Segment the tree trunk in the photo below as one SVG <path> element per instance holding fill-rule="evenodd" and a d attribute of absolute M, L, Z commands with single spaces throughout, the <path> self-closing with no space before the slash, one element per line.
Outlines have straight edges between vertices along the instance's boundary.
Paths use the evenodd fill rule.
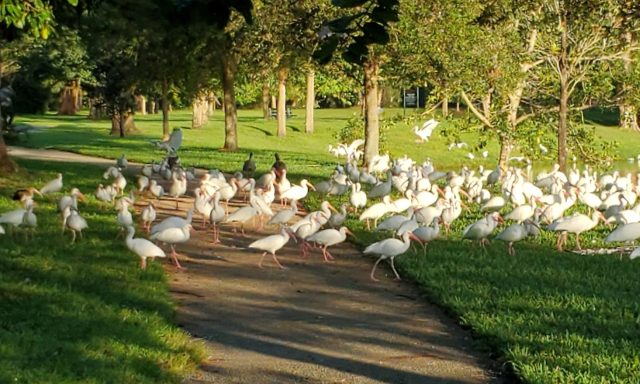
<path fill-rule="evenodd" d="M 508 161 L 511 151 L 512 147 L 512 143 L 508 136 L 504 135 L 500 135 L 500 150 L 498 162 L 499 167 L 504 171 L 506 170 Z"/>
<path fill-rule="evenodd" d="M 145 96 L 140 95 L 136 95 L 138 96 L 135 96 L 136 104 L 136 112 L 146 116 L 147 113 L 147 108 L 146 110 L 147 102 Z"/>
<path fill-rule="evenodd" d="M 374 156 L 379 155 L 379 122 L 378 107 L 377 103 L 378 99 L 378 78 L 379 64 L 375 58 L 370 58 L 363 64 L 364 76 L 364 91 L 365 113 L 365 137 L 364 164 L 368 165 Z"/>
<path fill-rule="evenodd" d="M 561 37 L 561 50 L 558 65 L 560 82 L 559 111 L 558 140 L 558 162 L 561 171 L 566 173 L 568 151 L 567 148 L 567 140 L 569 109 L 569 90 L 568 57 L 569 43 L 567 33 L 567 29 L 566 18 L 560 22 L 562 28 Z"/>
<path fill-rule="evenodd" d="M 119 113 L 120 120 L 119 125 L 119 135 L 122 139 L 123 138 L 125 137 L 126 123 L 126 113 L 123 111 Z"/>
<path fill-rule="evenodd" d="M 448 108 L 448 104 L 449 100 L 448 96 L 444 96 L 442 102 L 442 115 L 445 119 L 447 117 L 449 112 Z"/>
<path fill-rule="evenodd" d="M 288 74 L 288 68 L 284 67 L 280 67 L 278 71 L 278 89 L 277 112 L 277 136 L 282 137 L 286 136 L 286 82 Z"/>
<path fill-rule="evenodd" d="M 314 121 L 315 99 L 315 72 L 311 69 L 307 74 L 307 87 L 306 102 L 305 125 L 305 132 L 308 134 L 312 134 L 314 131 Z"/>
<path fill-rule="evenodd" d="M 170 136 L 169 127 L 169 98 L 168 96 L 169 88 L 167 80 L 165 76 L 162 83 L 162 116 L 163 140 L 168 140 Z"/>
<path fill-rule="evenodd" d="M 16 168 L 15 163 L 9 158 L 7 148 L 2 134 L 0 134 L 0 174 L 6 174 L 10 173 L 15 172 Z"/>
<path fill-rule="evenodd" d="M 235 81 L 236 63 L 234 58 L 230 55 L 225 55 L 223 58 L 222 79 L 224 96 L 223 97 L 223 102 L 225 118 L 225 137 L 224 148 L 225 150 L 234 151 L 238 149 L 237 132 L 237 116 L 235 96 Z"/>
<path fill-rule="evenodd" d="M 638 112 L 635 106 L 629 101 L 633 87 L 625 81 L 622 85 L 622 96 L 619 103 L 620 121 L 620 127 L 631 129 L 636 131 L 640 131 L 640 128 L 638 124 Z M 624 70 L 626 74 L 630 74 L 632 70 L 632 65 L 631 48 L 634 41 L 633 36 L 631 32 L 625 33 L 624 38 L 627 48 L 624 53 L 622 58 L 624 65 Z"/>
<path fill-rule="evenodd" d="M 192 106 L 192 128 L 196 129 L 200 128 L 204 126 L 208 123 L 208 118 L 209 104 L 205 93 L 199 93 L 194 99 Z"/>
<path fill-rule="evenodd" d="M 77 81 L 71 81 L 71 83 L 63 89 L 60 95 L 59 102 L 58 115 L 74 115 L 77 113 L 80 96 L 80 88 L 78 85 Z"/>
<path fill-rule="evenodd" d="M 119 135 L 120 133 L 120 121 L 121 123 L 119 116 L 116 111 L 114 112 L 111 117 L 111 125 L 112 123 L 110 135 L 114 136 L 115 135 Z"/>
<path fill-rule="evenodd" d="M 270 100 L 269 89 L 269 85 L 265 83 L 262 88 L 262 95 L 261 100 L 262 104 L 263 118 L 267 121 L 270 117 L 270 105 L 269 107 Z"/>

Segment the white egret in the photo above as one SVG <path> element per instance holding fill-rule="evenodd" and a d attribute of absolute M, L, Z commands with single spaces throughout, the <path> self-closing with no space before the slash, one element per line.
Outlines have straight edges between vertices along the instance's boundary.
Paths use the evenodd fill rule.
<path fill-rule="evenodd" d="M 140 268 L 145 270 L 146 266 L 146 260 L 149 258 L 162 257 L 162 258 L 166 257 L 165 252 L 160 248 L 147 239 L 141 238 L 133 238 L 135 231 L 134 227 L 130 226 L 126 228 L 127 230 L 126 244 L 129 249 L 140 257 Z"/>
<path fill-rule="evenodd" d="M 45 194 L 58 192 L 62 189 L 63 183 L 62 178 L 63 180 L 63 175 L 60 173 L 58 173 L 56 178 L 50 181 L 44 186 L 40 189 L 41 194 Z"/>
<path fill-rule="evenodd" d="M 273 259 L 280 269 L 286 269 L 279 261 L 276 256 L 276 252 L 282 248 L 289 241 L 290 237 L 290 233 L 287 227 L 283 227 L 279 234 L 271 235 L 253 242 L 247 247 L 264 251 L 259 262 L 258 266 L 262 269 L 262 264 L 265 257 L 267 253 L 271 253 Z"/>
<path fill-rule="evenodd" d="M 316 233 L 306 238 L 306 242 L 314 242 L 317 244 L 322 246 L 322 250 L 323 256 L 326 262 L 335 258 L 329 253 L 327 248 L 334 245 L 341 243 L 345 241 L 347 235 L 355 236 L 348 228 L 343 226 L 339 230 L 333 229 L 327 229 Z"/>
<path fill-rule="evenodd" d="M 407 232 L 403 235 L 402 240 L 392 238 L 386 239 L 372 244 L 365 248 L 364 253 L 367 254 L 374 254 L 379 256 L 372 269 L 370 275 L 371 279 L 375 281 L 380 281 L 373 276 L 380 261 L 386 259 L 390 259 L 390 264 L 397 280 L 401 279 L 394 266 L 394 258 L 399 255 L 404 254 L 408 249 L 410 245 L 410 240 L 413 239 L 419 242 L 419 239 L 411 232 Z"/>
<path fill-rule="evenodd" d="M 166 244 L 170 244 L 172 252 L 171 255 L 175 263 L 177 268 L 181 269 L 182 267 L 179 262 L 177 258 L 177 254 L 175 250 L 175 244 L 187 242 L 190 238 L 190 232 L 192 228 L 191 224 L 186 224 L 179 227 L 170 227 L 158 232 L 152 234 L 150 238 L 152 240 L 156 240 L 162 242 Z"/>
<path fill-rule="evenodd" d="M 76 236 L 78 233 L 82 239 L 82 230 L 88 228 L 88 225 L 85 219 L 80 215 L 76 209 L 71 206 L 66 206 L 63 211 L 63 231 L 66 227 L 71 231 L 73 236 L 71 244 L 75 244 Z"/>
<path fill-rule="evenodd" d="M 600 219 L 604 220 L 604 216 L 600 212 L 596 211 L 592 214 L 591 218 L 583 214 L 576 214 L 553 223 L 548 226 L 548 229 L 553 231 L 560 232 L 557 243 L 557 250 L 562 251 L 567 238 L 567 233 L 574 233 L 576 236 L 576 241 L 577 247 L 580 251 L 582 249 L 579 241 L 579 235 L 596 227 Z"/>

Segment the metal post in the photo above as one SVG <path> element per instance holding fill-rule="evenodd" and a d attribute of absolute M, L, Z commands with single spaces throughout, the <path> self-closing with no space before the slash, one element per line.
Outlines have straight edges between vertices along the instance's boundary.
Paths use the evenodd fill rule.
<path fill-rule="evenodd" d="M 420 110 L 419 109 L 419 87 L 416 87 L 416 111 Z"/>
<path fill-rule="evenodd" d="M 403 88 L 403 117 L 406 117 L 406 90 L 407 89 Z"/>

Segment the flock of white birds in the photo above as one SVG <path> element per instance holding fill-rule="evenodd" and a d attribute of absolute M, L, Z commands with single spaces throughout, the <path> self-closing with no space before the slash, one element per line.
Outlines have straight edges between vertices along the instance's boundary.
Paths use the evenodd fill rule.
<path fill-rule="evenodd" d="M 374 157 L 366 168 L 357 166 L 363 140 L 328 148 L 333 155 L 345 157 L 344 165 L 338 165 L 329 179 L 313 184 L 303 179 L 296 185 L 288 181 L 286 165 L 278 159 L 271 171 L 256 179 L 250 177 L 256 168 L 251 156 L 245 163 L 242 171 L 228 176 L 217 170 L 210 170 L 197 177 L 195 169 L 184 169 L 179 166 L 170 167 L 168 159 L 143 166 L 135 187 L 125 196 L 127 180 L 121 171 L 129 165 L 124 155 L 102 175 L 111 182 L 98 185 L 94 198 L 106 202 L 113 202 L 127 247 L 140 257 L 141 268 L 145 269 L 147 259 L 167 256 L 154 241 L 171 247 L 171 257 L 177 268 L 181 268 L 174 246 L 190 241 L 195 215 L 202 220 L 202 228 L 212 227 L 214 244 L 220 242 L 220 226 L 224 225 L 244 235 L 245 224 L 253 222 L 257 231 L 267 226 L 279 226 L 278 232 L 253 242 L 247 247 L 263 252 L 258 265 L 262 267 L 264 258 L 270 254 L 277 267 L 284 268 L 275 254 L 294 238 L 305 256 L 315 247 L 321 250 L 325 262 L 335 259 L 328 249 L 342 242 L 353 232 L 343 225 L 349 215 L 354 215 L 371 230 L 391 232 L 391 237 L 369 245 L 363 252 L 379 256 L 369 275 L 375 281 L 375 269 L 382 260 L 388 260 L 397 279 L 401 278 L 395 269 L 394 258 L 408 251 L 412 239 L 421 244 L 425 250 L 428 243 L 442 236 L 441 229 L 448 236 L 452 224 L 473 202 L 486 216 L 463 229 L 462 238 L 477 241 L 483 248 L 491 237 L 507 243 L 507 253 L 515 255 L 514 244 L 531 236 L 537 236 L 543 228 L 558 233 L 557 249 L 563 250 L 569 233 L 575 235 L 577 248 L 581 250 L 580 235 L 603 223 L 618 226 L 606 237 L 605 242 L 631 242 L 640 237 L 640 204 L 638 200 L 638 178 L 616 172 L 599 175 L 588 168 L 580 170 L 575 166 L 565 175 L 556 164 L 550 171 L 532 175 L 530 161 L 525 169 L 515 167 L 473 170 L 463 167 L 460 172 L 436 170 L 430 159 L 420 164 L 406 156 L 392 160 L 388 154 Z M 26 227 L 31 233 L 37 225 L 33 200 L 38 195 L 60 193 L 63 188 L 63 174 L 59 175 L 40 189 L 30 188 L 17 191 L 13 199 L 21 201 L 23 207 L 0 215 L 0 222 L 13 228 Z M 72 244 L 88 226 L 78 209 L 78 201 L 86 197 L 74 187 L 70 193 L 59 198 L 58 208 L 61 213 L 62 229 L 72 231 Z M 158 223 L 154 199 L 174 199 L 178 209 L 178 198 L 188 195 L 193 197 L 193 205 L 186 217 L 170 216 Z M 338 211 L 325 199 L 317 210 L 300 217 L 298 205 L 311 191 L 322 195 L 349 195 L 349 204 L 343 204 Z M 149 238 L 135 238 L 134 218 L 131 212 L 136 197 L 143 193 L 150 197 L 139 215 L 142 226 Z M 244 201 L 239 208 L 231 211 L 229 201 Z M 586 213 L 564 214 L 574 205 Z M 630 254 L 632 259 L 640 254 L 639 247 Z M 427 122 L 431 132 L 438 122 Z"/>

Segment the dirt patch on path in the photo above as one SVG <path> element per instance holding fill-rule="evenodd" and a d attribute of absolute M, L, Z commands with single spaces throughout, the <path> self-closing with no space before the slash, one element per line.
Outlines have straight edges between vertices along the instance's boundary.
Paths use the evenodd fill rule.
<path fill-rule="evenodd" d="M 275 232 L 273 227 L 259 233 L 249 226 L 246 238 L 231 232 L 229 227 L 223 227 L 221 234 L 222 244 L 211 245 L 212 233 L 201 229 L 201 218 L 194 215 L 194 226 L 197 230 L 189 243 L 177 247 L 186 270 L 180 271 L 167 263 L 171 291 L 178 304 L 177 319 L 180 326 L 205 343 L 209 356 L 198 371 L 183 382 L 188 383 L 260 383 L 485 383 L 502 382 L 488 368 L 491 363 L 488 358 L 471 349 L 469 335 L 436 307 L 427 303 L 411 285 L 392 280 L 392 272 L 381 265 L 378 271 L 379 283 L 369 280 L 369 274 L 373 260 L 365 257 L 349 243 L 332 249 L 336 262 L 325 263 L 317 250 L 305 260 L 292 240 L 278 255 L 287 270 L 279 270 L 267 257 L 264 270 L 256 267 L 261 253 L 245 248 L 251 241 Z M 13 147 L 11 156 L 61 161 L 70 161 L 111 165 L 114 161 L 57 151 L 29 150 Z M 192 198 L 182 198 L 177 212 L 174 200 L 164 200 L 158 204 L 161 219 L 166 214 L 181 215 L 194 204 Z M 147 203 L 138 202 L 138 210 Z"/>

